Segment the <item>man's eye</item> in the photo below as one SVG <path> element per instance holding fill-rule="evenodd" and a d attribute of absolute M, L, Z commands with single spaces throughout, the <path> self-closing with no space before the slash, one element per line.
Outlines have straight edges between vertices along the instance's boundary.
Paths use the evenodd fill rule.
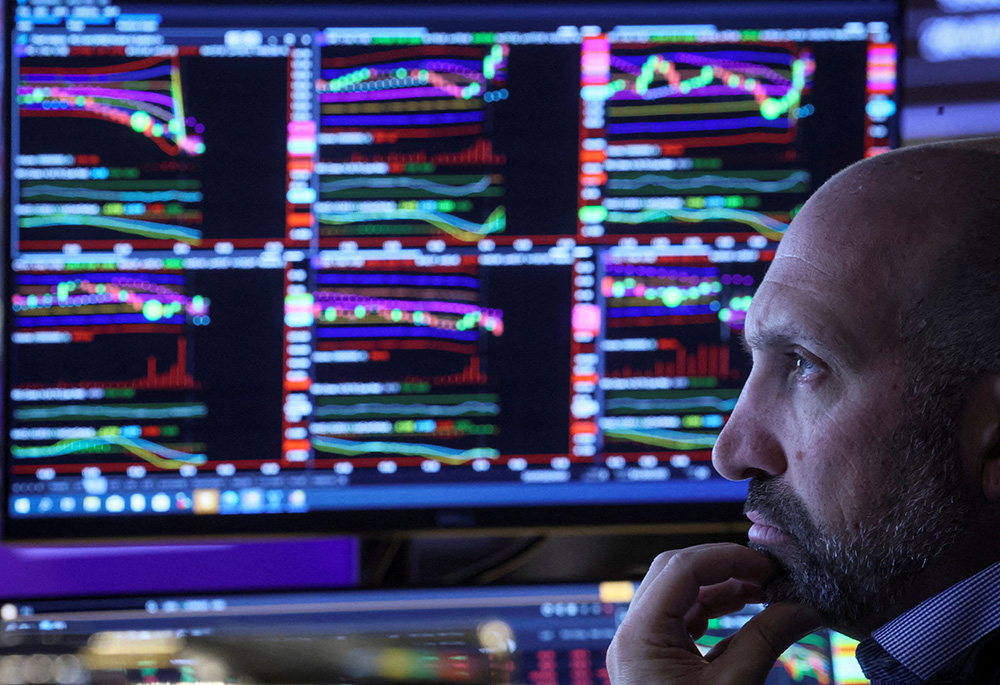
<path fill-rule="evenodd" d="M 792 353 L 790 356 L 794 364 L 794 373 L 800 377 L 807 377 L 817 374 L 821 369 L 817 364 L 805 357 L 796 353 Z"/>

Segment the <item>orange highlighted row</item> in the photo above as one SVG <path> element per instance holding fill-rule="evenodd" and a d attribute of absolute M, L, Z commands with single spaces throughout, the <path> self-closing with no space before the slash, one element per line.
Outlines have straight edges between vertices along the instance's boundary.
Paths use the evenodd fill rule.
<path fill-rule="evenodd" d="M 289 173 L 296 172 L 301 172 L 312 173 L 314 169 L 314 161 L 310 158 L 296 158 L 294 159 L 290 159 L 287 165 L 287 169 Z"/>
<path fill-rule="evenodd" d="M 604 162 L 607 158 L 606 150 L 582 150 L 580 153 L 580 159 L 581 163 L 591 163 L 598 162 L 596 163 Z"/>
<path fill-rule="evenodd" d="M 295 451 L 302 450 L 307 451 L 311 449 L 311 445 L 309 440 L 284 440 L 282 444 L 282 452 L 287 453 L 291 451 Z"/>
<path fill-rule="evenodd" d="M 301 392 L 308 391 L 311 386 L 311 379 L 307 378 L 300 380 L 290 380 L 286 378 L 283 383 L 283 387 L 285 391 L 294 392 Z"/>
<path fill-rule="evenodd" d="M 311 212 L 291 212 L 286 215 L 286 226 L 290 228 L 311 227 L 313 224 L 314 218 Z"/>

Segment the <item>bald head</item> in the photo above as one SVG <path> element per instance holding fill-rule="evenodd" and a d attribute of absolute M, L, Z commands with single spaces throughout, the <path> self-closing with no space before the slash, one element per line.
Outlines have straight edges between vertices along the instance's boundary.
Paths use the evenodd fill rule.
<path fill-rule="evenodd" d="M 864 160 L 840 172 L 813 195 L 793 221 L 779 249 L 776 267 L 785 256 L 825 264 L 827 268 L 836 268 L 846 280 L 863 286 L 852 293 L 856 297 L 894 298 L 900 308 L 910 301 L 939 275 L 941 258 L 964 243 L 982 238 L 972 235 L 978 225 L 994 216 L 1000 230 L 1000 138 L 909 147 Z"/>
<path fill-rule="evenodd" d="M 836 291 L 838 298 L 851 304 L 843 312 L 849 328 L 874 338 L 875 345 L 905 344 L 909 362 L 938 377 L 967 380 L 978 373 L 1000 373 L 1000 343 L 984 342 L 984 338 L 1000 338 L 1000 319 L 995 314 L 995 282 L 1000 270 L 1000 138 L 984 138 L 901 149 L 861 161 L 836 175 L 815 193 L 796 216 L 781 243 L 766 280 L 813 282 Z M 959 370 L 953 366 L 971 355 L 986 363 L 991 349 L 997 346 L 996 361 Z M 975 355 L 967 345 L 974 343 L 982 349 Z"/>

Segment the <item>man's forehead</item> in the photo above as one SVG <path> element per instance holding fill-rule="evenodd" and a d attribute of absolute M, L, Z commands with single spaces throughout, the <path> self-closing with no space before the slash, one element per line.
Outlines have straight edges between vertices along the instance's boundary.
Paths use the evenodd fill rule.
<path fill-rule="evenodd" d="M 908 219 L 905 212 L 895 213 L 884 205 L 897 203 L 887 199 L 880 208 L 873 206 L 872 194 L 865 187 L 855 192 L 857 179 L 848 176 L 818 192 L 796 217 L 781 243 L 755 300 L 754 311 L 749 325 L 752 332 L 755 325 L 783 323 L 789 329 L 796 320 L 800 329 L 809 321 L 817 328 L 829 328 L 831 335 L 849 339 L 855 330 L 861 340 L 879 333 L 877 323 L 894 323 L 908 291 L 920 285 L 921 274 L 909 268 L 915 265 L 913 245 L 906 241 Z"/>
<path fill-rule="evenodd" d="M 799 344 L 815 353 L 848 366 L 860 366 L 864 359 L 883 349 L 894 349 L 899 340 L 897 321 L 900 300 L 879 285 L 885 278 L 876 273 L 846 266 L 832 254 L 830 259 L 813 259 L 796 251 L 780 251 L 753 299 L 747 315 L 745 330 L 746 343 L 752 348 L 779 348 Z"/>
<path fill-rule="evenodd" d="M 871 262 L 881 267 L 878 271 L 902 269 L 928 255 L 939 254 L 952 243 L 958 226 L 975 203 L 976 189 L 984 185 L 982 167 L 990 166 L 966 150 L 926 146 L 892 152 L 866 160 L 845 170 L 827 182 L 810 198 L 789 229 L 779 251 L 810 251 L 821 256 L 827 252 L 843 264 L 867 269 Z"/>
<path fill-rule="evenodd" d="M 895 349 L 901 338 L 898 321 L 902 308 L 921 297 L 937 261 L 956 240 L 957 230 L 975 196 L 972 186 L 983 186 L 981 167 L 996 168 L 961 148 L 928 147 L 886 154 L 855 165 L 825 184 L 806 204 L 793 221 L 747 314 L 746 333 L 749 343 L 756 346 L 794 339 L 816 339 L 844 351 L 854 350 L 863 355 L 877 353 L 881 347 Z"/>
<path fill-rule="evenodd" d="M 817 353 L 834 355 L 848 362 L 863 353 L 865 332 L 852 325 L 860 322 L 845 315 L 848 310 L 841 303 L 824 296 L 824 292 L 813 288 L 805 279 L 797 280 L 791 275 L 767 278 L 754 297 L 747 315 L 744 336 L 748 347 L 762 349 L 802 345 Z"/>

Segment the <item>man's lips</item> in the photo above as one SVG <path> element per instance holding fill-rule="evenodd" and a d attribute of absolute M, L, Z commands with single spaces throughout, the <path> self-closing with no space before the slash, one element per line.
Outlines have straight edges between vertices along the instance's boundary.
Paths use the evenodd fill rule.
<path fill-rule="evenodd" d="M 751 510 L 744 513 L 753 524 L 748 532 L 749 541 L 765 547 L 771 547 L 780 546 L 791 541 L 792 537 L 782 529 L 767 520 L 763 515 L 756 511 Z"/>

